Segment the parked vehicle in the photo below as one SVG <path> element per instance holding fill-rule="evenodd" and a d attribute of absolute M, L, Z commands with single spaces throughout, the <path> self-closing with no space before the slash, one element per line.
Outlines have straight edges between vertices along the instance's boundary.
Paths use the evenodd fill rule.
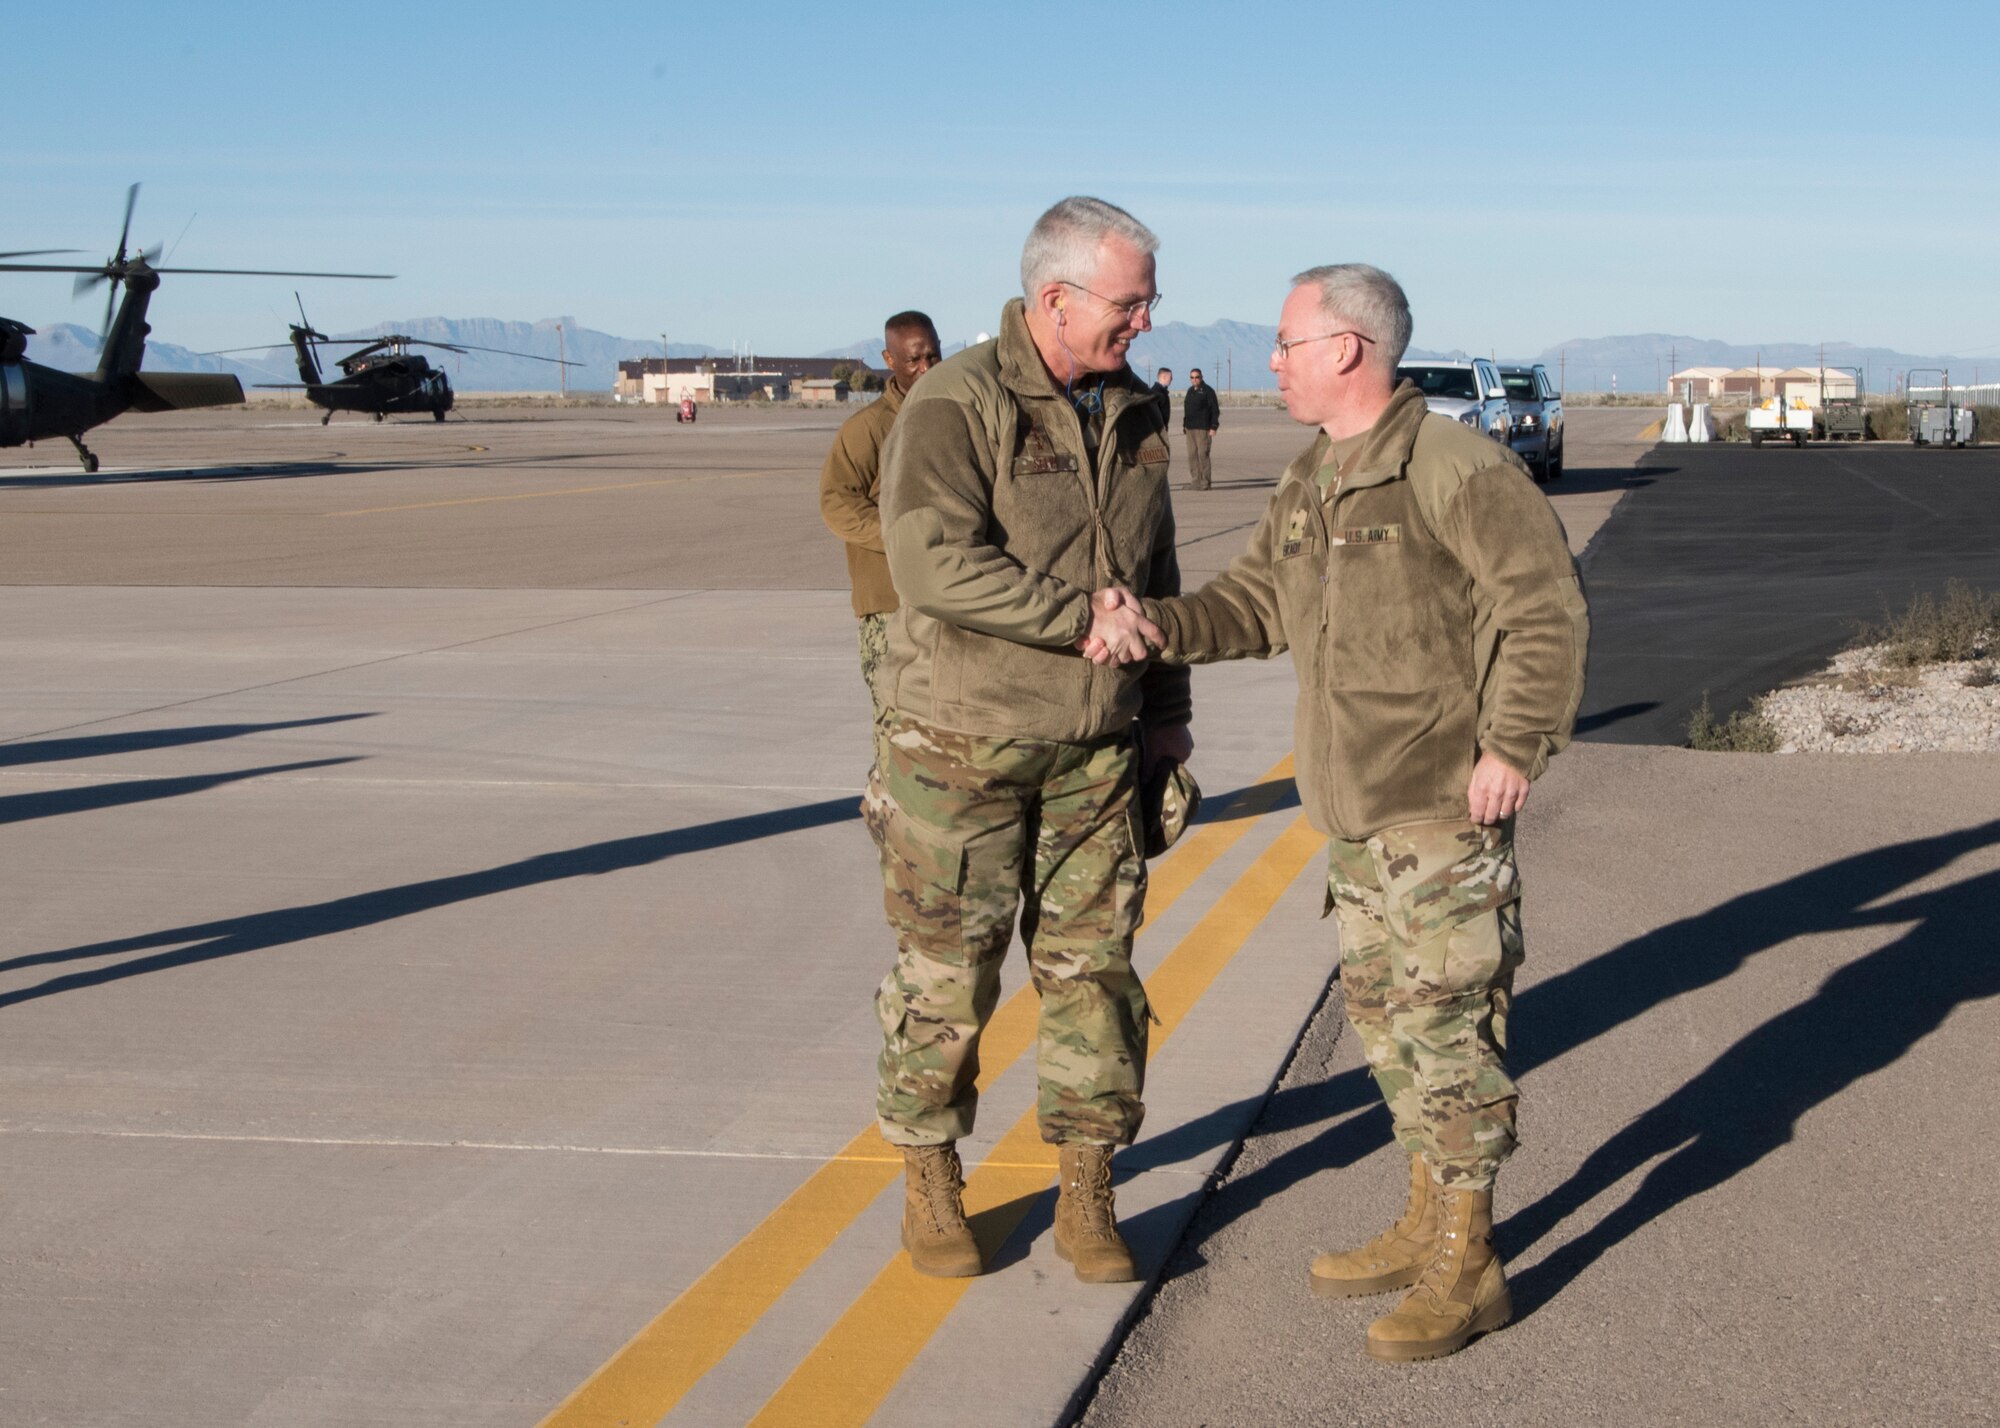
<path fill-rule="evenodd" d="M 1745 424 L 1749 442 L 1753 447 L 1761 446 L 1766 439 L 1779 440 L 1789 439 L 1795 446 L 1802 446 L 1815 432 L 1815 412 L 1803 399 L 1775 396 L 1752 406 L 1746 416 Z"/>
<path fill-rule="evenodd" d="M 1542 364 L 1501 366 L 1498 370 L 1507 394 L 1510 411 L 1509 445 L 1526 462 L 1537 481 L 1557 480 L 1563 471 L 1563 412 L 1561 396 Z"/>
<path fill-rule="evenodd" d="M 1496 364 L 1486 359 L 1405 361 L 1397 366 L 1397 377 L 1414 381 L 1424 395 L 1428 409 L 1450 417 L 1487 434 L 1504 446 L 1508 444 L 1511 420 L 1507 394 Z"/>

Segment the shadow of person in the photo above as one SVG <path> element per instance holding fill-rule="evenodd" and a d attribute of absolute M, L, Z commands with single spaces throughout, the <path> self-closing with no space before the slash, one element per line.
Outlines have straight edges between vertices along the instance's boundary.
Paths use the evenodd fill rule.
<path fill-rule="evenodd" d="M 541 854 L 488 869 L 383 888 L 313 904 L 228 918 L 0 961 L 0 973 L 160 948 L 174 949 L 49 979 L 39 984 L 0 993 L 0 1007 L 161 970 L 263 950 L 369 926 L 484 897 L 576 877 L 599 875 L 640 867 L 674 857 L 857 819 L 860 811 L 854 797 L 844 797 Z"/>
<path fill-rule="evenodd" d="M 1535 1242 L 1621 1180 L 1664 1154 L 1628 1199 L 1579 1237 L 1559 1248 L 1513 1281 L 1517 1311 L 1527 1315 L 1617 1244 L 1683 1202 L 1716 1187 L 1791 1141 L 1800 1118 L 1864 1077 L 1891 1066 L 1963 1004 L 2000 995 L 2000 954 L 1992 935 L 1993 911 L 2000 903 L 2000 871 L 1854 914 L 1848 926 L 1916 923 L 1899 939 L 1838 969 L 1813 994 L 1743 1037 L 1679 1088 L 1592 1153 L 1568 1181 L 1504 1223 L 1498 1233 L 1512 1253 Z"/>
<path fill-rule="evenodd" d="M 1925 897 L 1895 904 L 1904 911 L 1893 919 L 1872 905 L 1973 852 L 2000 842 L 2000 819 L 1980 825 L 1854 854 L 1643 934 L 1519 993 L 1510 1022 L 1515 1037 L 1506 1062 L 1517 1079 L 1639 1018 L 1655 1007 L 1726 979 L 1758 955 L 1799 936 L 1907 919 Z M 1318 1172 L 1351 1166 L 1388 1143 L 1387 1115 L 1352 1113 L 1379 1110 L 1379 1097 L 1365 1069 L 1351 1068 L 1312 1084 L 1288 1087 L 1259 1102 L 1241 1101 L 1142 1142 L 1129 1154 L 1160 1165 L 1217 1144 L 1254 1114 L 1250 1140 L 1333 1120 L 1326 1130 L 1244 1175 L 1227 1177 L 1213 1192 L 1196 1222 L 1195 1235 L 1205 1237 Z M 1546 1231 L 1537 1218 L 1517 1216 L 1499 1229 L 1502 1249 L 1516 1254 Z"/>
<path fill-rule="evenodd" d="M 293 730 L 375 717 L 370 711 L 271 722 L 202 725 L 120 731 L 58 738 L 46 737 L 0 742 L 0 768 L 34 763 L 79 760 L 115 754 L 173 748 L 264 733 Z"/>
<path fill-rule="evenodd" d="M 360 756 L 345 756 L 256 767 L 213 774 L 127 780 L 0 796 L 0 825 L 190 795 L 250 779 L 327 768 L 358 761 Z"/>

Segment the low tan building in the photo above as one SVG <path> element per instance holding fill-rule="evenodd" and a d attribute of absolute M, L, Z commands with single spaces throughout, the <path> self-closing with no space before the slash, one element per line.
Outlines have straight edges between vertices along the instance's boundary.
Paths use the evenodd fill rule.
<path fill-rule="evenodd" d="M 1753 365 L 1732 370 L 1721 377 L 1721 393 L 1731 395 L 1741 395 L 1760 400 L 1777 395 L 1776 380 L 1782 370 L 1774 367 Z"/>
<path fill-rule="evenodd" d="M 617 400 L 676 403 L 690 396 L 699 403 L 750 399 L 759 394 L 773 400 L 788 400 L 804 381 L 837 381 L 834 367 L 839 366 L 845 378 L 850 368 L 856 378 L 873 370 L 848 358 L 795 358 L 759 356 L 748 360 L 727 356 L 668 359 L 648 358 L 620 361 L 613 391 Z"/>
<path fill-rule="evenodd" d="M 798 384 L 798 397 L 805 403 L 827 403 L 846 402 L 851 390 L 846 382 L 829 379 L 809 379 Z"/>
<path fill-rule="evenodd" d="M 1679 400 L 1687 388 L 1691 386 L 1694 400 L 1698 402 L 1709 401 L 1723 393 L 1722 380 L 1730 375 L 1731 369 L 1719 366 L 1694 366 L 1674 373 L 1669 380 L 1671 396 Z"/>

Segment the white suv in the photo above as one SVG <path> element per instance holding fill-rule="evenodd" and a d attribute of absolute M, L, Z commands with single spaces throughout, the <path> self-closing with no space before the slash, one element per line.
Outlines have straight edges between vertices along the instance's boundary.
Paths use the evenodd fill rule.
<path fill-rule="evenodd" d="M 1508 446 L 1511 418 L 1506 390 L 1496 364 L 1486 359 L 1465 360 L 1408 360 L 1397 365 L 1397 378 L 1411 380 L 1420 388 L 1431 411 L 1446 415 L 1488 435 L 1503 446 Z"/>

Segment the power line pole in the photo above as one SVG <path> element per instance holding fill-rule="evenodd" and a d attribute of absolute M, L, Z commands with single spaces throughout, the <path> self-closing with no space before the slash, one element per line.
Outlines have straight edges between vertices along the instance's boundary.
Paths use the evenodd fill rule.
<path fill-rule="evenodd" d="M 566 400 L 567 393 L 566 370 L 566 348 L 564 340 L 563 324 L 559 321 L 556 325 L 556 333 L 558 338 L 559 354 L 559 392 L 562 399 Z"/>

